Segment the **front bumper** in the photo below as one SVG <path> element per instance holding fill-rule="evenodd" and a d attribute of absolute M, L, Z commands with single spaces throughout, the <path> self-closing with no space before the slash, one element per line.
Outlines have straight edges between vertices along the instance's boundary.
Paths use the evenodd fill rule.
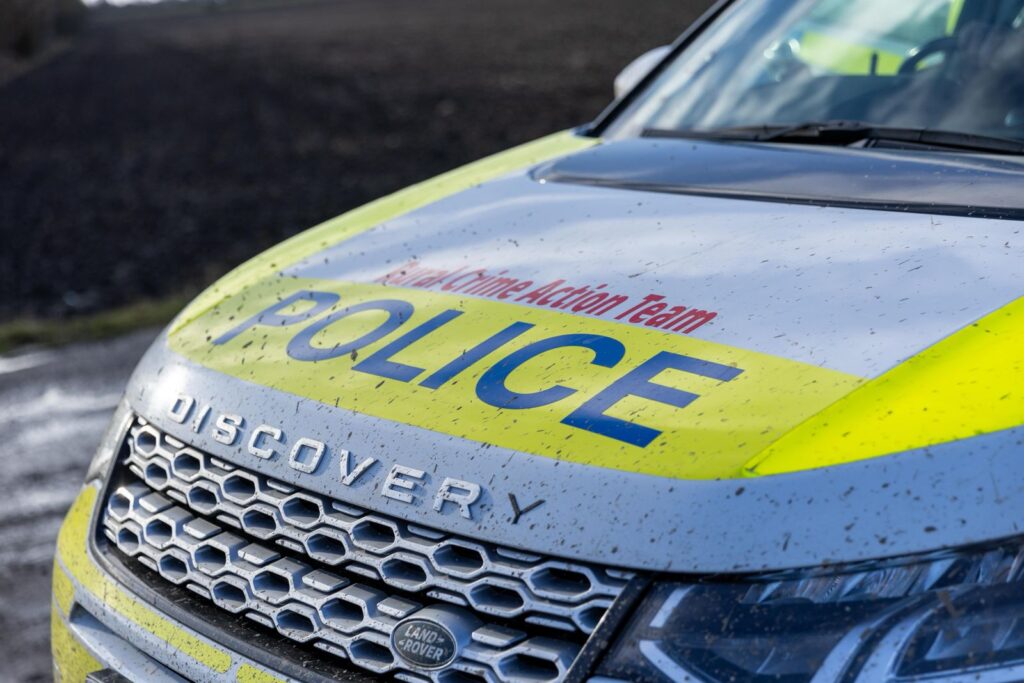
<path fill-rule="evenodd" d="M 187 681 L 237 681 L 241 683 L 270 683 L 288 678 L 220 645 L 147 605 L 111 577 L 94 559 L 89 548 L 90 526 L 100 492 L 98 485 L 84 487 L 72 506 L 60 530 L 53 574 L 53 598 L 51 632 L 55 680 L 64 683 L 80 683 L 92 672 L 109 668 L 131 680 L 157 683 Z"/>

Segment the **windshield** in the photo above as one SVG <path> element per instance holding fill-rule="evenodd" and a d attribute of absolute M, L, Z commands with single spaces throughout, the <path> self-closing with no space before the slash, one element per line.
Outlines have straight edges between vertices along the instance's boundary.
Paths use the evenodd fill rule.
<path fill-rule="evenodd" d="M 794 126 L 814 122 L 857 122 L 871 126 L 938 131 L 1024 140 L 1024 0 L 739 0 L 689 45 L 604 133 L 609 137 L 637 136 L 653 130 L 685 133 L 762 126 Z"/>

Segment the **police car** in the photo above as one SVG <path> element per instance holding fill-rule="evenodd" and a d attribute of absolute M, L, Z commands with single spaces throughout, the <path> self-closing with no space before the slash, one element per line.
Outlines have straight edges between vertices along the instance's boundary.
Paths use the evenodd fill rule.
<path fill-rule="evenodd" d="M 672 46 L 645 55 L 621 74 L 618 99 L 595 123 L 501 153 L 373 202 L 279 245 L 224 277 L 180 314 L 141 361 L 60 533 L 53 588 L 53 653 L 59 680 L 237 681 L 398 679 L 404 681 L 1007 681 L 1024 679 L 1024 233 L 1024 0 L 737 0 L 718 4 Z"/>

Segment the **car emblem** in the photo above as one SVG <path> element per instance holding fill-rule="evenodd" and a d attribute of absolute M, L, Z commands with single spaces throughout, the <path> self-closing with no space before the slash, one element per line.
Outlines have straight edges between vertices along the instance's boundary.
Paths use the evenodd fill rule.
<path fill-rule="evenodd" d="M 430 607 L 422 610 L 412 617 L 398 624 L 391 636 L 392 649 L 408 663 L 422 669 L 438 669 L 448 666 L 456 659 L 463 644 L 468 642 L 471 631 L 480 624 L 472 615 L 464 613 L 460 610 L 444 607 Z"/>
<path fill-rule="evenodd" d="M 391 636 L 395 651 L 404 659 L 413 664 L 423 668 L 441 668 L 451 663 L 458 654 L 454 635 L 440 624 L 424 619 L 411 619 L 399 625 Z"/>

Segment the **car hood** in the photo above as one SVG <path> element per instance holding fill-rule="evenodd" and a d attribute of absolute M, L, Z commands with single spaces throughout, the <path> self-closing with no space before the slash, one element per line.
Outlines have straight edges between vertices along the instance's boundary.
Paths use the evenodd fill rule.
<path fill-rule="evenodd" d="M 1024 263 L 1017 222 L 605 187 L 530 165 L 417 207 L 338 241 L 337 233 L 293 260 L 187 311 L 142 362 L 129 394 L 137 410 L 172 433 L 231 462 L 416 523 L 536 551 L 631 567 L 693 572 L 756 571 L 916 552 L 1015 532 L 977 510 L 990 493 L 1002 515 L 1018 475 L 995 481 L 1020 453 L 1018 426 L 1023 420 L 1016 345 L 1022 325 L 1017 303 Z M 327 445 L 315 459 L 301 443 Z"/>

